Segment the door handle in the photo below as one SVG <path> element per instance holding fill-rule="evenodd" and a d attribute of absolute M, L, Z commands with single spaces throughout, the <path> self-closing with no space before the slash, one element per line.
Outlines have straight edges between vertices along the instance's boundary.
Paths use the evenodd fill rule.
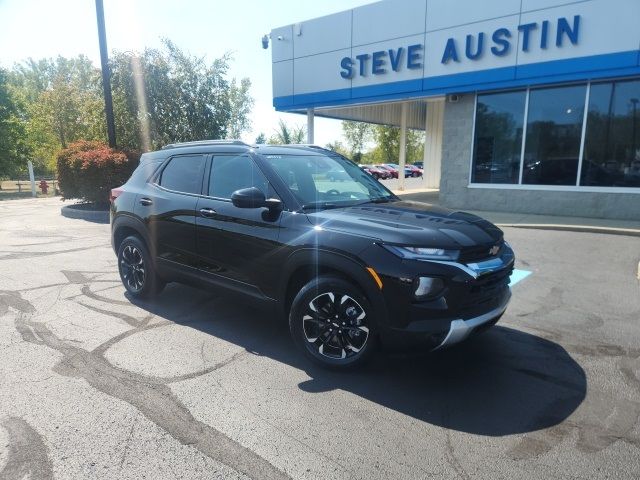
<path fill-rule="evenodd" d="M 144 197 L 139 200 L 139 203 L 144 206 L 149 206 L 153 204 L 153 201 L 149 198 Z"/>
<path fill-rule="evenodd" d="M 202 216 L 205 217 L 211 217 L 215 215 L 216 213 L 217 212 L 213 209 L 209 208 L 201 208 L 199 211 Z"/>

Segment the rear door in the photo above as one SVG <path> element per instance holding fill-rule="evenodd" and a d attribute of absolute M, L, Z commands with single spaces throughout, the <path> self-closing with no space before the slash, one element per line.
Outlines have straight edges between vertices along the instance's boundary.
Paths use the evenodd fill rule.
<path fill-rule="evenodd" d="M 137 197 L 135 211 L 145 222 L 158 259 L 162 262 L 168 262 L 172 264 L 194 266 L 196 257 L 196 208 L 198 197 L 202 192 L 206 156 L 198 154 L 175 156 L 169 159 L 149 185 L 147 189 Z"/>
<path fill-rule="evenodd" d="M 258 187 L 270 199 L 278 196 L 250 155 L 212 155 L 208 169 L 208 176 L 205 180 L 205 196 L 199 199 L 197 206 L 197 246 L 202 268 L 213 276 L 224 279 L 229 287 L 241 289 L 245 292 L 259 296 L 268 296 L 269 285 L 276 276 L 274 255 L 279 245 L 280 213 L 273 214 L 266 208 L 247 209 L 235 207 L 231 201 L 231 196 L 234 191 L 250 187 Z"/>

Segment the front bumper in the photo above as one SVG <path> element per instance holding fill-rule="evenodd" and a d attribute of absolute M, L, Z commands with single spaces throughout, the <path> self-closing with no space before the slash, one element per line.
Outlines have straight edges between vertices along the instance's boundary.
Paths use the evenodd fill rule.
<path fill-rule="evenodd" d="M 448 333 L 444 339 L 434 350 L 438 350 L 444 348 L 454 345 L 463 341 L 473 333 L 495 324 L 505 311 L 511 298 L 510 289 L 500 306 L 486 313 L 476 317 L 468 319 L 458 319 L 451 321 Z"/>

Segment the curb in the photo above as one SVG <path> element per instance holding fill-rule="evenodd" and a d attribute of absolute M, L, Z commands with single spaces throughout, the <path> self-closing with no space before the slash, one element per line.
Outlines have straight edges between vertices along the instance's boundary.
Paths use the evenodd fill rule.
<path fill-rule="evenodd" d="M 75 204 L 61 207 L 61 215 L 67 218 L 84 220 L 97 223 L 109 223 L 109 211 L 99 210 L 87 210 L 76 208 L 80 205 L 86 205 L 84 204 Z"/>
<path fill-rule="evenodd" d="M 528 229 L 535 229 L 557 231 L 565 231 L 587 233 L 609 234 L 613 235 L 634 236 L 640 237 L 640 230 L 636 229 L 631 229 L 607 227 L 603 227 L 579 225 L 546 224 L 535 224 L 501 223 L 495 223 L 499 227 L 506 227 Z"/>

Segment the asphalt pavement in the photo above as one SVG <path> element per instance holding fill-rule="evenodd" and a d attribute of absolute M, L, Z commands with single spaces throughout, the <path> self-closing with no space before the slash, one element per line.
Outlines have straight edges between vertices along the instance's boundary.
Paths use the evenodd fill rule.
<path fill-rule="evenodd" d="M 327 372 L 310 365 L 294 348 L 283 320 L 231 300 L 223 294 L 172 284 L 153 302 L 132 301 L 121 286 L 109 240 L 109 226 L 61 217 L 59 199 L 0 201 L 0 479 L 152 478 L 439 479 L 640 479 L 640 239 L 631 236 L 508 228 L 504 230 L 518 257 L 517 269 L 533 272 L 514 286 L 512 303 L 497 327 L 455 348 L 436 354 L 378 354 L 366 368 L 348 373 Z"/>

